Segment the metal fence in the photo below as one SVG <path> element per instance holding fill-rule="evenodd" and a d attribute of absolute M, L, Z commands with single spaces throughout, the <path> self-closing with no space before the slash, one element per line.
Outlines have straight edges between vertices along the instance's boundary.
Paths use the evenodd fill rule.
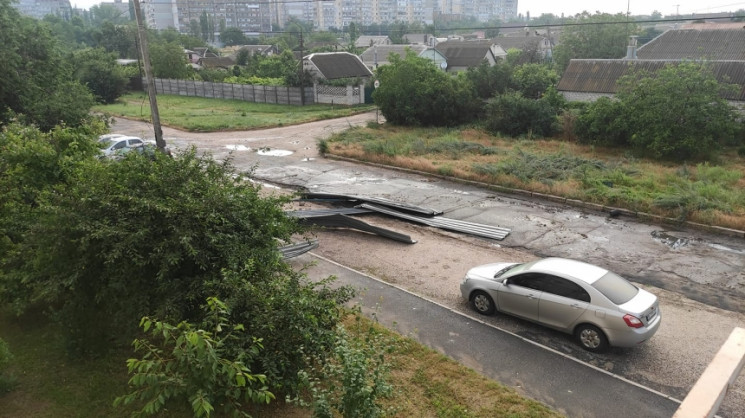
<path fill-rule="evenodd" d="M 345 105 L 364 104 L 364 86 L 329 86 L 316 84 L 312 87 L 271 86 L 207 82 L 203 81 L 189 80 L 165 79 L 156 78 L 154 81 L 156 94 L 161 94 L 241 100 L 250 102 L 292 105 L 303 105 L 319 103 Z M 147 81 L 143 77 L 142 86 L 147 85 Z"/>

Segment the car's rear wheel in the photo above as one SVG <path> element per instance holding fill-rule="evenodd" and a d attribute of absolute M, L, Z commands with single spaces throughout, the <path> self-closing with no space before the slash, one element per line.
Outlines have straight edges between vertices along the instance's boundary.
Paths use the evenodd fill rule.
<path fill-rule="evenodd" d="M 580 345 L 586 350 L 598 353 L 606 351 L 609 346 L 608 340 L 604 333 L 598 328 L 589 324 L 583 324 L 578 326 L 575 332 L 575 335 Z"/>
<path fill-rule="evenodd" d="M 475 310 L 479 313 L 485 315 L 492 315 L 495 311 L 495 306 L 493 300 L 486 292 L 481 291 L 477 291 L 472 294 L 471 298 L 471 302 Z"/>

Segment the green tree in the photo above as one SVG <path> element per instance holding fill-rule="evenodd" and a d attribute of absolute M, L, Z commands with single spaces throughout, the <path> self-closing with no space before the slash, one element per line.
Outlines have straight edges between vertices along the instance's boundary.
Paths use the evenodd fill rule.
<path fill-rule="evenodd" d="M 228 27 L 220 32 L 220 41 L 226 46 L 245 45 L 247 41 L 246 37 L 240 29 L 233 27 Z"/>
<path fill-rule="evenodd" d="M 617 59 L 625 56 L 629 37 L 638 33 L 638 26 L 634 21 L 629 22 L 626 16 L 620 13 L 614 15 L 603 13 L 591 14 L 584 12 L 567 21 L 573 25 L 564 27 L 561 33 L 560 40 L 553 52 L 554 59 L 561 73 L 565 69 L 571 59 Z"/>
<path fill-rule="evenodd" d="M 115 52 L 118 58 L 136 58 L 139 53 L 136 42 L 136 27 L 131 25 L 114 25 L 109 22 L 105 22 L 98 28 L 90 32 L 95 46 L 104 48 L 107 52 Z"/>
<path fill-rule="evenodd" d="M 125 91 L 128 81 L 121 66 L 116 63 L 116 55 L 107 53 L 102 49 L 83 49 L 75 52 L 72 57 L 73 73 L 78 80 L 92 91 L 98 102 L 109 104 L 115 102 Z"/>
<path fill-rule="evenodd" d="M 494 65 L 489 65 L 485 60 L 477 67 L 470 68 L 466 71 L 465 76 L 471 83 L 475 91 L 477 97 L 484 99 L 488 99 L 496 95 L 505 93 L 512 85 L 512 67 L 503 61 L 498 62 Z"/>
<path fill-rule="evenodd" d="M 186 56 L 181 45 L 176 43 L 150 43 L 150 55 L 154 76 L 160 78 L 179 79 L 183 79 L 187 77 L 189 73 L 187 67 Z"/>
<path fill-rule="evenodd" d="M 543 64 L 525 64 L 516 67 L 512 73 L 512 79 L 515 89 L 521 92 L 524 97 L 534 99 L 540 99 L 550 86 L 555 86 L 559 79 L 558 74 L 548 66 Z"/>
<path fill-rule="evenodd" d="M 577 136 L 584 142 L 608 143 L 616 145 L 630 145 L 638 152 L 654 158 L 683 160 L 709 158 L 724 144 L 736 145 L 741 139 L 742 126 L 738 122 L 737 114 L 732 106 L 721 95 L 733 90 L 717 81 L 708 63 L 683 63 L 668 65 L 653 74 L 641 71 L 624 76 L 619 80 L 616 101 L 600 100 L 588 107 L 585 113 L 577 119 Z"/>
<path fill-rule="evenodd" d="M 228 162 L 217 162 L 192 150 L 173 158 L 157 153 L 151 160 L 133 152 L 121 161 L 87 160 L 73 168 L 66 182 L 56 185 L 54 193 L 45 193 L 34 216 L 0 266 L 0 299 L 19 308 L 29 307 L 34 301 L 48 304 L 61 327 L 66 330 L 70 347 L 84 354 L 107 348 L 111 341 L 134 337 L 136 321 L 143 316 L 157 317 L 170 323 L 202 321 L 199 304 L 213 295 L 229 305 L 235 322 L 244 324 L 247 335 L 262 339 L 266 351 L 248 367 L 267 375 L 271 383 L 289 390 L 297 379 L 297 372 L 307 366 L 305 356 L 296 349 L 302 345 L 308 355 L 322 353 L 332 345 L 340 313 L 337 307 L 351 296 L 349 289 L 331 290 L 329 281 L 311 282 L 284 262 L 277 246 L 302 230 L 282 209 L 288 198 L 261 198 L 259 189 L 243 179 Z M 250 349 L 251 341 L 240 340 L 232 350 Z"/>
<path fill-rule="evenodd" d="M 539 100 L 524 97 L 518 92 L 508 92 L 493 99 L 487 106 L 485 118 L 487 130 L 495 134 L 501 134 L 516 137 L 522 135 L 528 135 L 542 137 L 550 136 L 555 132 L 556 118 L 558 110 L 547 97 Z"/>
<path fill-rule="evenodd" d="M 63 60 L 61 50 L 57 45 L 46 23 L 20 16 L 10 4 L 9 0 L 0 0 L 0 53 L 4 58 L 0 62 L 0 70 L 4 76 L 0 78 L 0 125 L 17 115 L 21 115 L 22 120 L 35 124 L 45 130 L 51 130 L 56 124 L 65 123 L 70 126 L 77 126 L 90 118 L 89 111 L 94 102 L 91 93 L 73 78 L 69 65 Z"/>
<path fill-rule="evenodd" d="M 404 59 L 391 54 L 391 64 L 381 67 L 377 71 L 377 77 L 381 85 L 373 93 L 373 98 L 388 122 L 403 125 L 440 126 L 453 126 L 477 118 L 479 102 L 475 99 L 475 95 L 471 85 L 465 78 L 454 78 L 442 71 L 427 59 L 418 57 L 412 51 L 408 51 Z"/>

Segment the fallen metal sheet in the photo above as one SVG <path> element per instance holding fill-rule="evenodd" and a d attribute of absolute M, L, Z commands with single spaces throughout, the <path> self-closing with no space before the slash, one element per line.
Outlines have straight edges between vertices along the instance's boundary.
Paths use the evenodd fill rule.
<path fill-rule="evenodd" d="M 410 236 L 383 228 L 375 226 L 369 224 L 342 214 L 329 214 L 329 215 L 305 217 L 298 218 L 301 223 L 308 225 L 314 225 L 326 227 L 341 227 L 352 228 L 367 232 L 369 232 L 391 239 L 401 242 L 413 244 L 417 242 L 410 237 Z"/>
<path fill-rule="evenodd" d="M 320 216 L 326 216 L 336 214 L 350 215 L 367 214 L 375 212 L 369 209 L 357 208 L 332 208 L 330 209 L 314 209 L 306 210 L 290 211 L 284 212 L 289 216 L 300 218 L 304 218 Z"/>
<path fill-rule="evenodd" d="M 283 258 L 287 259 L 299 256 L 305 253 L 318 247 L 318 240 L 311 240 L 303 242 L 287 245 L 279 248 L 279 249 L 283 256 Z"/>
<path fill-rule="evenodd" d="M 359 202 L 364 202 L 383 206 L 418 215 L 431 217 L 440 215 L 444 212 L 436 210 L 394 201 L 383 198 L 371 197 L 366 197 L 351 195 L 324 193 L 317 193 L 309 192 L 303 194 L 303 200 L 327 200 L 336 201 Z"/>
<path fill-rule="evenodd" d="M 428 218 L 411 215 L 373 204 L 363 203 L 359 207 L 376 211 L 387 215 L 438 228 L 496 240 L 503 240 L 511 231 L 510 229 L 482 224 L 446 218 L 440 216 Z"/>

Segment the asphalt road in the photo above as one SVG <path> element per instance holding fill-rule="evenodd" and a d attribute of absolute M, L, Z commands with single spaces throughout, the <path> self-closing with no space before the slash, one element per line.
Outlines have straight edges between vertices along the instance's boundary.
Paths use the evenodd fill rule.
<path fill-rule="evenodd" d="M 314 262 L 308 273 L 310 278 L 319 280 L 329 276 L 337 276 L 337 285 L 349 285 L 357 289 L 359 294 L 349 305 L 359 306 L 366 315 L 373 316 L 383 325 L 429 346 L 490 378 L 514 388 L 526 396 L 538 400 L 570 417 L 670 417 L 680 405 L 678 401 L 660 393 L 644 387 L 513 334 L 499 330 L 475 317 L 468 316 L 328 260 L 310 255 L 305 255 L 293 260 L 293 264 L 300 266 Z"/>
<path fill-rule="evenodd" d="M 711 359 L 734 326 L 745 327 L 745 240 L 677 227 L 647 224 L 628 217 L 610 218 L 605 213 L 514 195 L 499 194 L 484 188 L 376 167 L 320 158 L 316 150 L 316 141 L 337 131 L 374 120 L 374 113 L 298 126 L 246 132 L 229 132 L 205 134 L 189 133 L 164 128 L 164 137 L 173 149 L 195 146 L 219 159 L 232 158 L 233 164 L 259 181 L 322 192 L 376 196 L 442 210 L 448 217 L 511 228 L 511 235 L 497 245 L 526 251 L 539 256 L 560 256 L 585 260 L 611 269 L 638 283 L 668 291 L 663 312 L 663 326 L 655 337 L 638 350 L 612 352 L 606 355 L 593 355 L 578 349 L 568 338 L 549 330 L 498 316 L 481 319 L 488 325 L 511 331 L 520 337 L 508 348 L 478 350 L 475 355 L 451 354 L 449 344 L 428 336 L 423 341 L 487 375 L 512 386 L 525 388 L 526 394 L 575 416 L 574 409 L 569 409 L 576 392 L 565 392 L 560 384 L 540 386 L 541 375 L 526 373 L 518 377 L 497 372 L 504 364 L 488 364 L 510 355 L 520 355 L 529 340 L 551 348 L 541 350 L 571 356 L 562 360 L 549 359 L 538 368 L 571 384 L 574 375 L 590 365 L 633 381 L 675 398 L 682 399 Z M 745 416 L 745 377 L 741 376 L 725 399 L 720 414 L 725 417 Z M 152 140 L 152 128 L 144 123 L 118 120 L 112 132 L 133 134 Z M 461 317 L 460 323 L 444 322 L 442 329 L 477 329 L 485 324 Z M 625 416 L 660 416 L 628 413 L 628 406 L 620 409 L 603 408 L 605 413 L 595 416 L 608 416 L 608 411 L 623 411 Z M 532 362 L 532 357 L 521 357 L 515 362 L 525 365 Z M 463 348 L 483 336 L 461 340 Z M 572 370 L 555 371 L 555 362 Z M 502 344 L 514 338 L 502 337 Z M 440 317 L 425 316 L 436 322 Z M 500 353 L 488 357 L 483 353 Z M 457 306 L 447 306 L 465 312 Z"/>

